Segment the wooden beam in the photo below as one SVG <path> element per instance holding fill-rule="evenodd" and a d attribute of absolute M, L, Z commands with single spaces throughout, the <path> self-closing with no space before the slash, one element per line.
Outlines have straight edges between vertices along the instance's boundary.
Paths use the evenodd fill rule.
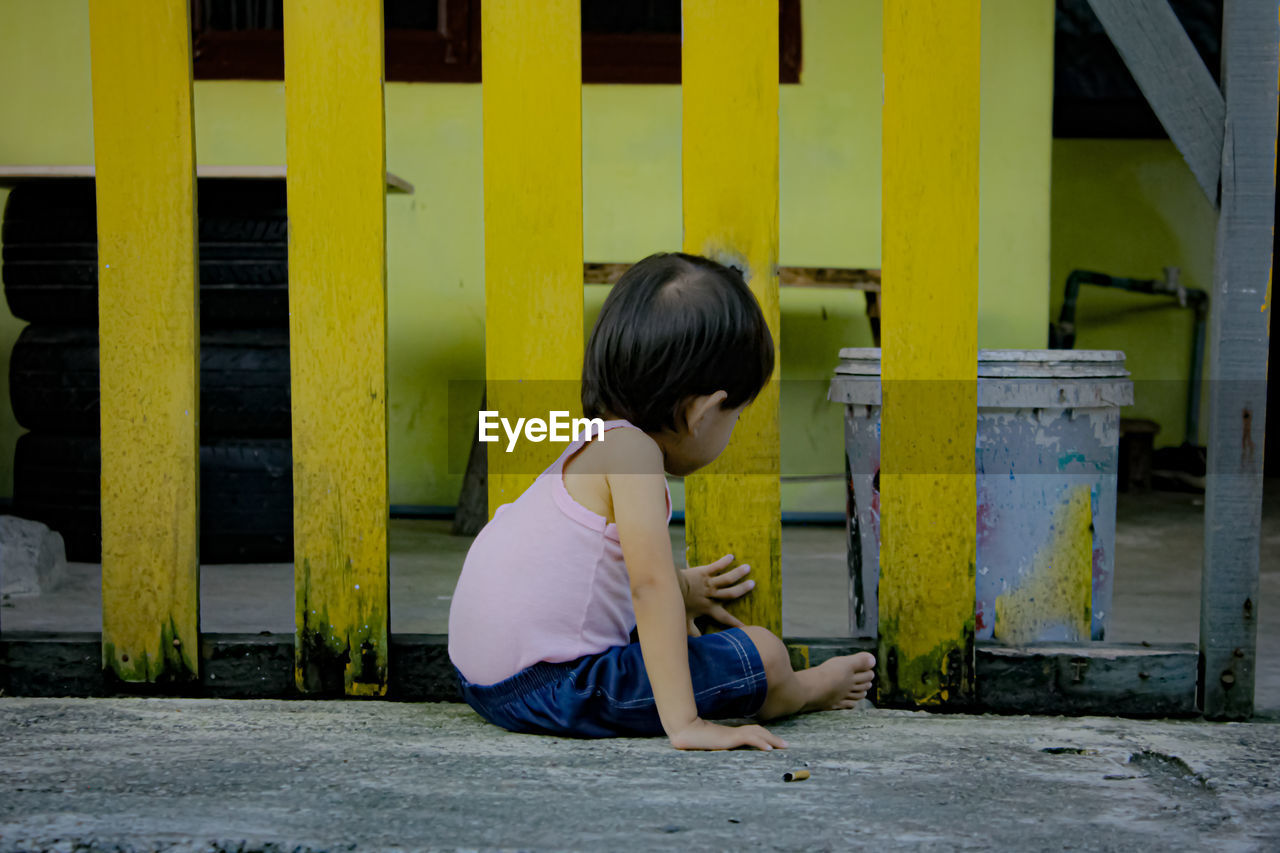
<path fill-rule="evenodd" d="M 110 695 L 113 691 L 108 685 L 101 652 L 103 634 L 94 632 L 9 632 L 0 635 L 0 690 L 7 696 L 58 697 L 77 697 L 86 698 Z"/>
<path fill-rule="evenodd" d="M 287 185 L 289 220 L 289 284 L 295 556 L 296 678 L 300 691 L 378 696 L 386 691 L 388 656 L 388 525 L 386 419 L 385 148 L 383 85 L 383 22 L 381 2 L 349 3 L 344 0 L 286 0 L 284 13 Z"/>
<path fill-rule="evenodd" d="M 0 187 L 10 187 L 26 181 L 50 178 L 94 178 L 96 173 L 94 165 L 0 165 Z M 282 165 L 241 165 L 197 164 L 195 176 L 199 179 L 225 179 L 286 180 L 286 167 Z M 414 185 L 389 171 L 386 175 L 387 192 L 413 194 Z"/>
<path fill-rule="evenodd" d="M 975 461 L 977 349 L 980 0 L 884 0 L 883 230 L 883 383 L 881 486 L 882 541 L 879 583 L 879 699 L 893 704 L 966 705 L 973 699 L 976 505 Z"/>
<path fill-rule="evenodd" d="M 488 0 L 481 20 L 484 49 L 483 124 L 486 397 L 488 408 L 505 417 L 545 417 L 556 409 L 580 414 L 580 380 L 583 352 L 580 3 L 576 0 Z M 510 454 L 502 442 L 488 444 L 488 512 L 513 501 L 563 449 L 563 444 L 520 442 Z"/>
<path fill-rule="evenodd" d="M 1095 643 L 1081 646 L 1035 645 L 1018 649 L 985 644 L 977 646 L 978 702 L 965 710 L 1007 713 L 1100 714 L 1127 716 L 1194 715 L 1197 654 L 1194 646 Z M 301 698 L 292 675 L 294 637 L 290 634 L 205 634 L 200 640 L 201 682 L 190 686 L 125 684 L 104 673 L 98 659 L 100 636 L 94 633 L 67 634 L 12 632 L 0 638 L 0 691 L 9 696 L 187 695 L 214 698 Z M 391 636 L 392 655 L 386 699 L 461 702 L 456 676 L 448 659 L 446 635 L 411 634 Z M 817 665 L 833 656 L 873 650 L 875 641 L 850 638 L 785 638 L 796 665 Z"/>
<path fill-rule="evenodd" d="M 977 705 L 984 711 L 1025 714 L 1096 714 L 1116 716 L 1180 716 L 1197 714 L 1196 695 L 1197 653 L 1194 644 L 1156 647 L 1139 644 L 1092 644 L 1077 646 L 1034 645 L 1016 648 L 985 644 L 977 648 Z"/>
<path fill-rule="evenodd" d="M 1205 715 L 1215 719 L 1245 719 L 1253 715 L 1254 697 L 1268 346 L 1272 261 L 1277 120 L 1277 54 L 1280 37 L 1276 3 L 1228 0 L 1224 8 L 1223 79 L 1226 102 L 1225 144 L 1222 149 L 1222 196 L 1216 240 L 1214 282 L 1210 306 L 1209 440 L 1206 484 L 1204 564 L 1202 579 L 1200 643 L 1203 662 L 1202 698 Z"/>
<path fill-rule="evenodd" d="M 161 0 L 125 4 L 95 0 L 89 4 L 97 201 L 101 423 L 103 664 L 126 682 L 187 681 L 198 678 L 198 337 L 195 186 L 189 6 Z"/>
<path fill-rule="evenodd" d="M 780 321 L 777 272 L 779 159 L 777 47 L 778 43 L 778 5 L 776 0 L 686 0 L 683 5 L 683 137 L 682 148 L 684 250 L 739 268 L 763 310 L 777 351 L 773 378 L 740 418 L 729 446 L 713 464 L 686 479 L 686 535 L 690 565 L 711 563 L 728 553 L 751 565 L 755 589 L 728 608 L 745 623 L 762 625 L 782 635 L 782 593 L 780 559 L 779 409 Z M 726 128 L 732 128 L 732 143 L 726 137 Z"/>
<path fill-rule="evenodd" d="M 1217 204 L 1225 109 L 1222 94 L 1169 4 L 1168 0 L 1088 0 L 1091 6 L 1159 120 L 1184 158 L 1211 204 Z"/>

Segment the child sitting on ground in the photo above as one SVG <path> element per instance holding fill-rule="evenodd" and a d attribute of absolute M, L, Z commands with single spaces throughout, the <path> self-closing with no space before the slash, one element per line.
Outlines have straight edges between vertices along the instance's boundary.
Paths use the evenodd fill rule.
<path fill-rule="evenodd" d="M 585 353 L 582 390 L 584 416 L 606 419 L 603 434 L 578 436 L 515 502 L 501 506 L 470 548 L 450 607 L 449 650 L 466 701 L 484 718 L 509 730 L 589 737 L 666 734 L 677 749 L 784 748 L 785 742 L 759 725 L 723 726 L 708 720 L 754 716 L 762 721 L 805 711 L 851 707 L 868 693 L 875 659 L 867 653 L 833 658 L 815 668 L 793 673 L 786 647 L 770 630 L 740 623 L 720 604 L 749 592 L 748 565 L 731 568 L 733 556 L 676 572 L 667 528 L 671 513 L 665 474 L 684 476 L 712 462 L 726 446 L 741 411 L 756 397 L 773 372 L 774 347 L 761 310 L 738 272 L 702 257 L 675 253 L 653 255 L 632 266 L 615 285 L 602 308 Z M 703 615 L 732 627 L 701 636 L 692 619 Z"/>

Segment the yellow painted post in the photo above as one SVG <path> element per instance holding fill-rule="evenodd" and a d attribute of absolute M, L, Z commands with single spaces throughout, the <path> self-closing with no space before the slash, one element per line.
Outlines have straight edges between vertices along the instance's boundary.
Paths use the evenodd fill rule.
<path fill-rule="evenodd" d="M 94 0 L 89 4 L 98 240 L 101 428 L 103 664 L 125 682 L 192 681 L 198 676 L 198 345 L 194 159 L 189 4 L 162 0 L 128 3 Z"/>
<path fill-rule="evenodd" d="M 486 0 L 482 12 L 483 74 L 483 136 L 487 407 L 505 417 L 547 417 L 550 411 L 580 412 L 579 389 L 583 349 L 580 0 Z M 563 445 L 520 441 L 509 454 L 506 440 L 488 445 L 489 514 L 517 497 L 563 449 Z"/>
<path fill-rule="evenodd" d="M 923 705 L 961 704 L 973 698 L 976 502 L 975 468 L 978 264 L 980 0 L 883 0 L 884 80 L 882 182 L 883 389 L 881 482 L 882 540 L 879 587 L 879 696 L 882 701 Z"/>
<path fill-rule="evenodd" d="M 685 0 L 683 7 L 683 217 L 685 250 L 741 268 L 764 313 L 776 345 L 779 341 L 778 252 L 778 134 L 779 17 L 777 0 Z M 761 625 L 782 634 L 782 596 L 780 563 L 779 402 L 777 361 L 773 378 L 741 417 L 728 448 L 713 465 L 686 479 L 686 534 L 690 564 L 707 564 L 728 553 L 751 565 L 755 590 L 729 608 L 744 622 Z"/>
<path fill-rule="evenodd" d="M 345 0 L 286 0 L 284 13 L 290 326 L 293 423 L 292 431 L 295 541 L 296 682 L 302 692 L 384 695 L 387 681 L 389 592 L 387 532 L 385 194 L 382 3 L 378 1 L 352 3 Z"/>

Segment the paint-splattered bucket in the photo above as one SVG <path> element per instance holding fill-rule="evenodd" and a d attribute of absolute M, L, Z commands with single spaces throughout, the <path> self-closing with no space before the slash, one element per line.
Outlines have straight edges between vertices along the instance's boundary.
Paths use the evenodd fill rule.
<path fill-rule="evenodd" d="M 975 637 L 1012 644 L 1039 641 L 1101 640 L 1105 637 L 1112 595 L 1120 406 L 1132 404 L 1133 390 L 1121 351 L 993 350 L 979 352 L 976 449 L 977 523 Z M 851 635 L 862 637 L 876 636 L 880 539 L 879 492 L 881 396 L 879 348 L 841 349 L 840 364 L 830 385 L 829 400 L 845 404 Z"/>

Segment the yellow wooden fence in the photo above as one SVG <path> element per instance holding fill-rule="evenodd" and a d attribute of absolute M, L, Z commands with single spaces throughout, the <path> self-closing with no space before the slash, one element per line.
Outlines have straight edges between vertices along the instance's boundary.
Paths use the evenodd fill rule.
<path fill-rule="evenodd" d="M 381 2 L 286 0 L 284 9 L 296 578 L 295 675 L 299 691 L 380 696 L 387 686 L 388 632 L 383 28 Z M 91 0 L 92 65 L 101 270 L 104 664 L 125 681 L 191 680 L 198 677 L 197 435 L 198 360 L 194 154 L 189 4 L 167 0 Z M 886 391 L 882 642 L 904 696 L 933 703 L 972 692 L 973 468 L 976 272 L 979 0 L 885 0 L 884 325 L 886 386 L 917 379 L 941 380 L 941 398 Z M 575 408 L 583 344 L 580 31 L 578 0 L 485 0 L 483 18 L 486 359 L 490 409 Z M 683 59 L 684 248 L 742 268 L 778 342 L 778 6 L 776 0 L 685 0 Z M 687 520 L 691 562 L 706 563 L 729 551 L 753 566 L 757 589 L 737 606 L 739 617 L 782 633 L 777 372 L 716 464 L 687 482 Z M 491 453 L 490 508 L 514 499 L 548 458 Z"/>
<path fill-rule="evenodd" d="M 778 278 L 778 65 L 779 21 L 777 0 L 687 0 L 683 5 L 682 93 L 683 97 L 683 140 L 682 153 L 684 249 L 740 268 L 762 308 L 776 344 L 780 344 Z M 731 608 L 743 622 L 762 625 L 782 636 L 782 615 L 779 411 L 779 366 L 782 348 L 778 345 L 773 379 L 741 417 L 730 445 L 714 463 L 686 480 L 686 533 L 690 565 L 708 564 L 728 553 L 751 566 L 756 588 Z"/>
<path fill-rule="evenodd" d="M 975 459 L 977 371 L 979 67 L 979 0 L 924 2 L 884 0 L 884 108 L 882 138 L 882 342 L 881 549 L 879 595 L 880 696 L 899 701 L 940 704 L 972 698 L 976 535 Z"/>
<path fill-rule="evenodd" d="M 97 0 L 90 4 L 94 137 L 97 182 L 101 399 L 103 664 L 125 681 L 192 681 L 198 676 L 198 480 L 198 351 L 195 189 L 190 37 L 187 4 L 167 2 L 119 3 Z"/>

